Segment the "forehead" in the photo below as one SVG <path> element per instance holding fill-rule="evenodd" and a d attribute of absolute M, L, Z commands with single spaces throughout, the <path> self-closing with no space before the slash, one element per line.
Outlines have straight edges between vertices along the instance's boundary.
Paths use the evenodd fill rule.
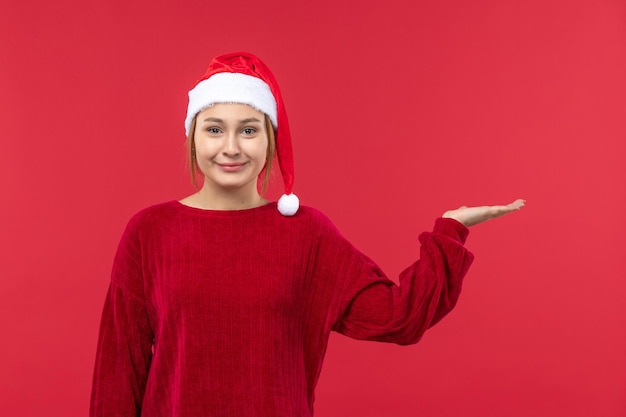
<path fill-rule="evenodd" d="M 208 117 L 217 117 L 221 119 L 228 120 L 232 119 L 234 120 L 244 118 L 256 118 L 260 120 L 264 120 L 265 114 L 248 105 L 237 103 L 216 103 L 198 113 L 198 119 L 201 120 Z"/>

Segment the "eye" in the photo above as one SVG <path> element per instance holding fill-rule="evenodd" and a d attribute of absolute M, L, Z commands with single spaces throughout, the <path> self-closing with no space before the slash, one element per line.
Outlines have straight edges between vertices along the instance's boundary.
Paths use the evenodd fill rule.
<path fill-rule="evenodd" d="M 258 131 L 254 128 L 250 127 L 247 127 L 242 130 L 242 132 L 243 134 L 249 136 L 254 134 Z"/>
<path fill-rule="evenodd" d="M 217 127 L 209 127 L 205 130 L 210 134 L 216 135 L 221 133 L 221 130 Z"/>

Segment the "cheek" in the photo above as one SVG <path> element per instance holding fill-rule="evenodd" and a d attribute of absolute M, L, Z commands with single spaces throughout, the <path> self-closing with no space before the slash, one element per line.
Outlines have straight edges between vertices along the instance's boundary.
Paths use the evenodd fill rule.
<path fill-rule="evenodd" d="M 261 159 L 265 160 L 267 157 L 268 147 L 269 147 L 267 139 L 258 142 L 254 144 L 254 153 L 257 159 Z"/>
<path fill-rule="evenodd" d="M 264 159 L 266 155 L 266 151 L 267 147 L 265 143 L 261 140 L 253 139 L 249 139 L 240 141 L 240 152 L 248 158 L 255 160 L 262 158 Z"/>
<path fill-rule="evenodd" d="M 268 157 L 267 156 L 268 147 L 266 143 L 264 146 L 260 146 L 258 152 L 259 157 L 264 160 Z"/>
<path fill-rule="evenodd" d="M 218 141 L 213 140 L 213 141 L 210 140 L 196 139 L 194 143 L 195 143 L 195 152 L 197 158 L 210 156 L 216 154 L 219 150 L 219 146 Z"/>

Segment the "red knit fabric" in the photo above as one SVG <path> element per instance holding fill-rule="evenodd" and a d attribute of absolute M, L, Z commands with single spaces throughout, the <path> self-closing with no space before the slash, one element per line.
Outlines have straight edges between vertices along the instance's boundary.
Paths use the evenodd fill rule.
<path fill-rule="evenodd" d="M 312 417 L 315 389 L 331 329 L 353 338 L 407 344 L 416 343 L 426 330 L 452 309 L 460 293 L 462 279 L 474 257 L 463 246 L 469 230 L 454 219 L 436 219 L 433 232 L 420 234 L 420 259 L 401 273 L 399 287 L 385 277 L 378 267 L 345 239 L 321 212 L 303 206 L 293 218 L 280 215 L 275 204 L 239 211 L 209 211 L 188 207 L 174 201 L 147 208 L 132 218 L 123 234 L 114 262 L 111 281 L 102 316 L 90 408 L 91 417 L 117 416 L 176 417 L 222 416 L 237 417 Z"/>

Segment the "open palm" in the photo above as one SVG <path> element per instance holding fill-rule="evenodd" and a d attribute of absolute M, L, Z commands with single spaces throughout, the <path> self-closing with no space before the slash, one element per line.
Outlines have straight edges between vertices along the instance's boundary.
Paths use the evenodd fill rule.
<path fill-rule="evenodd" d="M 519 199 L 507 205 L 482 206 L 472 207 L 463 206 L 457 209 L 446 211 L 441 217 L 454 219 L 469 227 L 481 223 L 490 219 L 496 218 L 520 209 L 525 206 L 526 201 L 522 199 Z"/>

